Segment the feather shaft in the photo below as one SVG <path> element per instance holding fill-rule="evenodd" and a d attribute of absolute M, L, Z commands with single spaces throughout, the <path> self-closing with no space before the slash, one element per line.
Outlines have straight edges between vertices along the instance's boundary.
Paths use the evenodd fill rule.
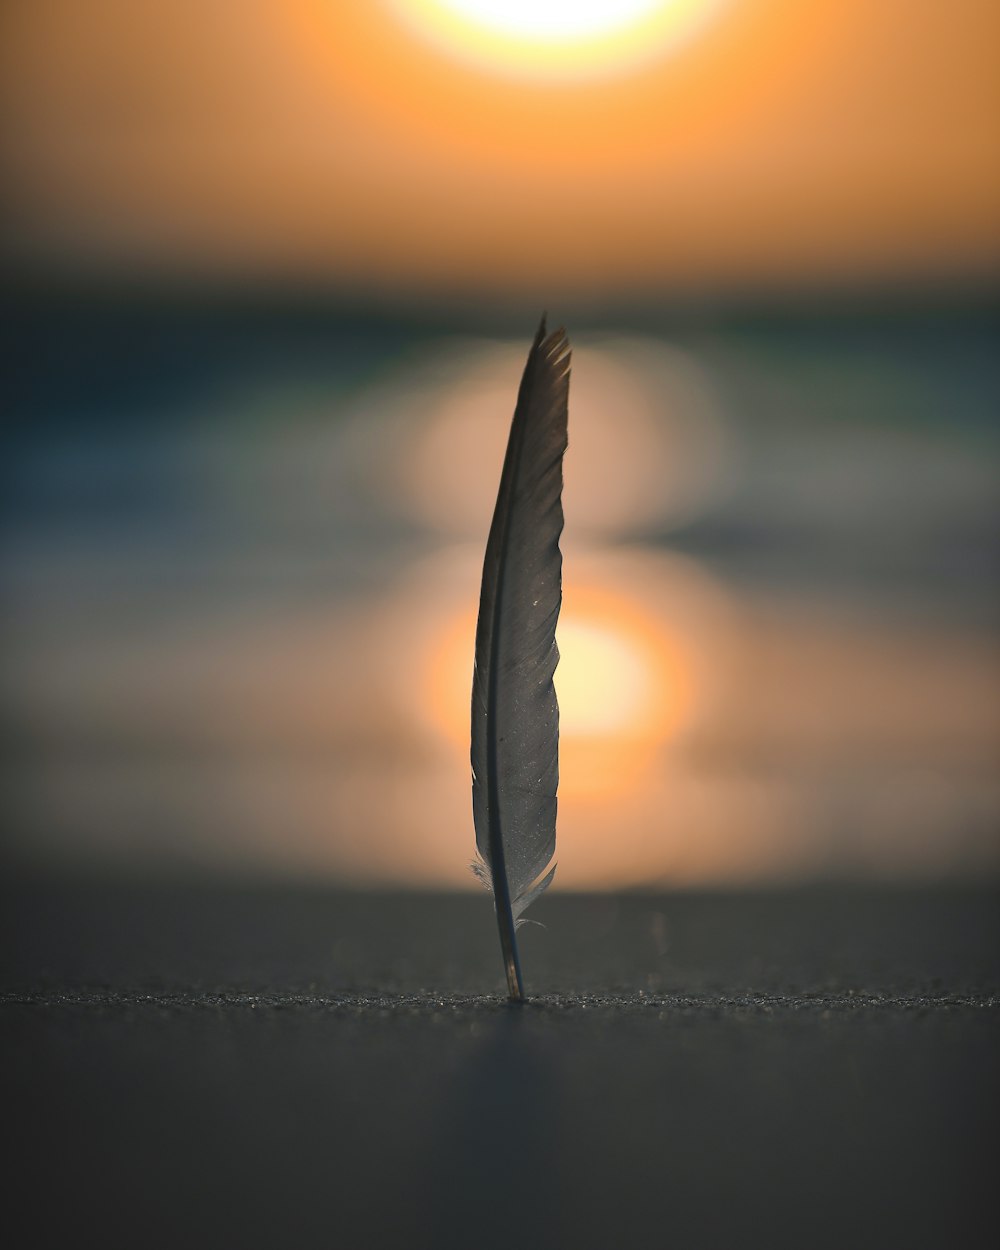
<path fill-rule="evenodd" d="M 479 861 L 473 868 L 493 893 L 509 998 L 521 1002 L 524 994 L 516 937 L 522 911 L 549 885 L 555 870 L 549 868 L 555 849 L 556 792 L 558 783 L 558 708 L 552 677 L 559 658 L 554 634 L 561 601 L 562 461 L 567 442 L 569 348 L 562 329 L 547 335 L 543 318 L 526 363 L 513 418 L 483 568 L 472 697 L 472 733 L 473 805 Z"/>

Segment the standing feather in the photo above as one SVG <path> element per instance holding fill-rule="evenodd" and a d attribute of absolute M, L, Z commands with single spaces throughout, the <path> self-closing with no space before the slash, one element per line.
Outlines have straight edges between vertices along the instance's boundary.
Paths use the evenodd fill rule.
<path fill-rule="evenodd" d="M 570 351 L 563 329 L 547 335 L 544 316 L 526 363 L 511 427 L 496 505 L 485 554 L 476 641 L 472 699 L 472 737 L 473 807 L 478 857 L 473 869 L 493 893 L 510 1000 L 525 998 L 515 937 L 524 910 L 553 879 L 558 775 L 558 706 L 552 678 L 559 658 L 554 634 L 561 603 L 562 462 L 566 446 Z"/>

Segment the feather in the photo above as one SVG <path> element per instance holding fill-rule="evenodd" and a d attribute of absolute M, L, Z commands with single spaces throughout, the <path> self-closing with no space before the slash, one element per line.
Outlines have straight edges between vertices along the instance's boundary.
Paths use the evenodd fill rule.
<path fill-rule="evenodd" d="M 472 697 L 472 735 L 473 808 L 478 857 L 473 870 L 493 893 L 510 1000 L 521 1001 L 524 996 L 516 939 L 523 912 L 553 879 L 558 775 L 558 708 L 553 678 L 559 655 L 554 636 L 561 602 L 562 461 L 566 446 L 570 351 L 563 329 L 547 334 L 544 316 L 527 359 L 514 413 L 484 563 L 476 641 Z"/>

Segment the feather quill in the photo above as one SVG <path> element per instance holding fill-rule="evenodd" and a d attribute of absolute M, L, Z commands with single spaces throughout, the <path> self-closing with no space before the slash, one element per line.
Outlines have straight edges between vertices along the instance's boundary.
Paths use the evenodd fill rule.
<path fill-rule="evenodd" d="M 471 755 L 473 779 L 473 808 L 478 858 L 473 870 L 493 893 L 509 997 L 516 1002 L 525 998 L 515 934 L 525 909 L 553 880 L 558 776 L 558 707 L 553 679 L 559 656 L 554 634 L 561 603 L 562 463 L 566 447 L 570 350 L 564 330 L 547 333 L 544 316 L 527 359 L 514 413 L 484 563 L 476 641 L 472 697 Z"/>

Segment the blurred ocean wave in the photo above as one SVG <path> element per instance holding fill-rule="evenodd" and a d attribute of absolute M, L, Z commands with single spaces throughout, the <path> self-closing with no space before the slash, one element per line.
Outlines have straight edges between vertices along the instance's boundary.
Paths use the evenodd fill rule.
<path fill-rule="evenodd" d="M 462 751 L 465 615 L 475 612 L 476 556 L 463 556 L 439 582 L 419 574 L 485 529 L 524 336 L 436 319 L 393 320 L 306 308 L 263 311 L 121 301 L 35 310 L 10 326 L 12 415 L 5 434 L 2 552 L 5 854 L 11 862 L 120 862 L 321 874 L 350 883 L 461 884 L 468 852 L 467 759 Z M 579 439 L 567 458 L 567 570 L 592 568 L 577 590 L 567 581 L 567 627 L 592 648 L 563 664 L 567 706 L 609 699 L 594 670 L 627 651 L 645 665 L 644 740 L 611 714 L 565 719 L 561 881 L 582 886 L 781 880 L 828 875 L 896 877 L 995 873 L 1000 863 L 1000 668 L 996 651 L 1000 376 L 989 309 L 944 312 L 695 318 L 572 326 Z M 448 534 L 448 490 L 464 482 L 469 515 Z M 585 787 L 597 752 L 617 786 Z M 610 856 L 599 835 L 612 824 L 622 831 Z M 682 418 L 694 376 L 702 399 Z M 696 580 L 672 571 L 681 553 Z"/>

